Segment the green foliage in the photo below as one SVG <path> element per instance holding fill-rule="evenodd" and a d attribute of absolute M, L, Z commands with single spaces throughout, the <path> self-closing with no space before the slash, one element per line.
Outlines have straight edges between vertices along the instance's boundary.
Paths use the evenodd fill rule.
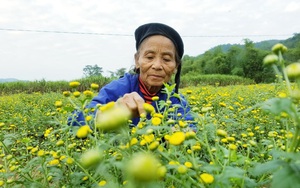
<path fill-rule="evenodd" d="M 10 94 L 23 93 L 32 93 L 39 92 L 43 93 L 58 92 L 62 92 L 68 90 L 69 90 L 69 82 L 67 81 L 51 81 L 41 80 L 37 80 L 35 81 L 31 81 L 23 82 L 25 81 L 10 82 L 0 83 L 0 91 L 1 91 L 0 95 Z M 83 91 L 89 88 L 91 83 L 95 83 L 99 85 L 101 87 L 100 88 L 110 82 L 113 79 L 100 76 L 93 76 L 76 80 L 80 82 L 81 84 L 79 88 L 80 91 Z"/>
<path fill-rule="evenodd" d="M 217 86 L 236 85 L 242 85 L 253 84 L 254 82 L 253 80 L 237 76 L 233 75 L 228 75 L 214 74 L 208 75 L 202 74 L 198 74 L 195 72 L 189 72 L 191 73 L 182 76 L 181 79 L 181 87 L 193 86 L 210 85 Z"/>
<path fill-rule="evenodd" d="M 84 74 L 86 77 L 95 76 L 102 76 L 103 70 L 102 70 L 103 68 L 98 66 L 96 63 L 95 65 L 91 66 L 93 65 L 86 65 L 83 69 Z"/>
<path fill-rule="evenodd" d="M 156 187 L 262 187 L 278 186 L 287 187 L 291 184 L 295 185 L 299 184 L 299 163 L 293 163 L 299 159 L 299 152 L 287 155 L 284 150 L 285 143 L 289 143 L 290 139 L 286 137 L 287 133 L 285 122 L 289 119 L 281 117 L 281 114 L 273 108 L 287 109 L 292 104 L 288 102 L 278 103 L 277 99 L 265 102 L 267 98 L 273 97 L 283 89 L 271 84 L 228 86 L 223 87 L 207 86 L 183 88 L 179 91 L 184 94 L 191 105 L 198 131 L 194 133 L 187 132 L 183 143 L 179 145 L 171 145 L 161 139 L 174 134 L 172 127 L 178 131 L 186 131 L 185 121 L 179 116 L 171 122 L 168 113 L 174 113 L 174 109 L 166 102 L 158 101 L 159 105 L 165 106 L 165 113 L 153 115 L 153 118 L 161 118 L 161 124 L 154 126 L 151 120 L 142 119 L 140 126 L 130 129 L 126 126 L 118 131 L 104 133 L 94 129 L 83 138 L 75 138 L 80 128 L 67 126 L 67 118 L 73 110 L 70 106 L 77 105 L 82 109 L 82 104 L 91 99 L 83 94 L 79 97 L 71 96 L 65 97 L 60 93 L 38 93 L 26 94 L 22 93 L 0 97 L 0 138 L 1 142 L 0 159 L 0 183 L 7 187 L 98 187 L 98 183 L 105 181 L 105 187 L 143 187 L 147 188 Z M 137 153 L 142 151 L 157 157 L 164 170 L 165 174 L 160 180 L 149 182 L 136 182 L 128 177 L 125 169 L 139 167 L 139 163 L 128 167 L 127 162 Z M 104 151 L 101 159 L 97 160 L 94 167 L 86 168 L 81 164 L 84 152 L 94 148 Z M 275 107 L 269 107 L 275 114 L 276 118 L 260 111 L 275 103 Z M 203 174 L 207 174 L 211 179 L 207 178 L 205 184 L 199 177 Z M 166 92 L 171 96 L 174 85 L 167 87 Z M 86 115 L 87 124 L 93 126 L 93 120 L 87 118 L 92 116 Z M 218 135 L 217 129 L 226 130 L 226 134 Z M 157 147 L 151 148 L 152 143 L 160 139 Z M 254 109 L 256 103 L 263 104 L 263 108 Z M 62 105 L 55 106 L 56 101 L 62 101 Z M 290 158 L 290 161 L 283 161 L 282 158 Z M 180 171 L 178 167 L 183 167 L 184 171 Z M 269 136 L 270 132 L 276 136 Z M 209 111 L 203 109 L 209 107 Z M 118 118 L 119 114 L 112 118 Z M 192 167 L 187 165 L 187 161 Z"/>
<path fill-rule="evenodd" d="M 265 41 L 257 43 L 253 43 L 251 40 L 247 39 L 244 40 L 244 45 L 236 45 L 238 44 L 231 45 L 227 44 L 218 46 L 207 51 L 203 54 L 195 57 L 189 56 L 184 56 L 183 61 L 182 71 L 182 75 L 186 75 L 192 72 L 200 74 L 224 74 L 241 76 L 247 78 L 254 80 L 257 83 L 268 83 L 273 82 L 275 78 L 274 74 L 270 68 L 262 66 L 262 59 L 266 56 L 268 52 L 275 43 L 280 42 L 284 44 L 289 48 L 288 52 L 284 55 L 286 59 L 287 64 L 300 60 L 300 34 L 296 34 L 291 38 L 284 40 L 280 41 L 276 40 Z"/>
<path fill-rule="evenodd" d="M 124 75 L 126 72 L 126 68 L 119 68 L 121 69 L 117 69 L 114 73 L 113 71 L 109 71 L 110 73 L 110 77 L 113 78 L 118 78 L 124 76 Z"/>

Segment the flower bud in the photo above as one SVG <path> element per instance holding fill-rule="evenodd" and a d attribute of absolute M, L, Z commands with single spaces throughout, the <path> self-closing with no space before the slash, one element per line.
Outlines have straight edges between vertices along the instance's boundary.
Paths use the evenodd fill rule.
<path fill-rule="evenodd" d="M 131 112 L 126 107 L 120 106 L 115 106 L 110 109 L 108 109 L 102 112 L 99 112 L 97 113 L 95 123 L 97 128 L 101 130 L 106 131 L 115 130 L 121 127 L 122 125 L 127 124 L 128 121 L 131 117 Z"/>
<path fill-rule="evenodd" d="M 263 64 L 265 65 L 269 65 L 276 64 L 278 61 L 278 56 L 274 54 L 270 54 L 266 56 L 265 57 L 263 60 Z"/>
<path fill-rule="evenodd" d="M 274 53 L 278 55 L 280 50 L 282 54 L 286 52 L 287 51 L 287 47 L 280 43 L 275 44 L 272 48 L 273 53 Z"/>
<path fill-rule="evenodd" d="M 71 92 L 69 91 L 64 91 L 63 94 L 65 97 L 69 97 L 71 94 Z"/>
<path fill-rule="evenodd" d="M 286 70 L 286 75 L 287 73 L 288 78 L 292 79 L 296 79 L 300 77 L 300 63 L 293 63 L 289 65 L 288 65 L 285 70 Z"/>
<path fill-rule="evenodd" d="M 81 159 L 80 157 L 80 162 L 83 167 L 87 168 L 97 165 L 102 160 L 103 156 L 103 152 L 97 149 L 91 149 L 82 154 Z"/>
<path fill-rule="evenodd" d="M 157 160 L 155 156 L 150 153 L 138 153 L 133 156 L 133 158 L 128 162 L 127 167 L 127 174 L 128 174 L 130 178 L 132 178 L 137 181 L 142 182 L 147 182 L 155 180 L 158 178 L 159 161 Z"/>
<path fill-rule="evenodd" d="M 227 136 L 227 132 L 226 131 L 221 129 L 217 129 L 217 131 L 216 132 L 218 136 L 221 136 L 226 137 Z"/>
<path fill-rule="evenodd" d="M 291 92 L 291 96 L 293 100 L 294 99 L 298 101 L 300 100 L 300 90 L 294 90 Z"/>

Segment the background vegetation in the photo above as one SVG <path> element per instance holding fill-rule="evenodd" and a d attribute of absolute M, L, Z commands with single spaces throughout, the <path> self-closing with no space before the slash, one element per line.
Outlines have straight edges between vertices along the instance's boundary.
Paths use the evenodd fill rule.
<path fill-rule="evenodd" d="M 205 52 L 205 53 L 195 57 L 190 56 L 186 55 L 183 59 L 182 75 L 184 76 L 193 73 L 193 75 L 217 74 L 232 75 L 238 76 L 251 79 L 258 83 L 269 83 L 274 81 L 275 77 L 274 73 L 270 67 L 266 67 L 261 63 L 266 55 L 270 53 L 270 50 L 274 44 L 281 43 L 285 45 L 289 50 L 284 56 L 287 65 L 300 60 L 300 34 L 298 33 L 291 38 L 284 40 L 274 40 L 266 41 L 258 43 L 253 43 L 251 40 L 247 39 L 244 40 L 244 45 L 221 45 L 214 48 Z"/>
<path fill-rule="evenodd" d="M 271 40 L 254 43 L 250 39 L 245 39 L 243 45 L 235 45 L 227 44 L 218 46 L 211 49 L 202 54 L 195 57 L 187 55 L 184 56 L 181 74 L 181 87 L 191 86 L 206 85 L 224 86 L 229 85 L 239 85 L 261 83 L 272 83 L 275 79 L 275 75 L 272 68 L 263 65 L 262 61 L 265 56 L 270 53 L 270 50 L 275 43 L 281 43 L 289 49 L 284 55 L 286 65 L 300 60 L 300 33 L 296 33 L 294 36 L 285 40 Z M 51 81 L 39 80 L 31 82 L 17 81 L 1 83 L 0 79 L 0 95 L 18 93 L 23 92 L 28 93 L 39 92 L 46 93 L 51 91 L 56 92 L 61 92 L 67 90 L 69 81 Z M 84 78 L 77 79 L 81 84 L 78 90 L 83 91 L 89 88 L 91 83 L 97 83 L 100 87 L 121 76 L 126 72 L 126 68 L 120 68 L 114 72 L 110 72 L 110 77 L 104 77 L 102 68 L 97 65 L 88 65 L 83 68 L 83 72 L 86 77 Z"/>

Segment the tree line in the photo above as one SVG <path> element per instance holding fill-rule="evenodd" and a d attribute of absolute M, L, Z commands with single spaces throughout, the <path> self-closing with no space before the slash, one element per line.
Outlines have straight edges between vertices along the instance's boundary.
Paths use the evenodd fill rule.
<path fill-rule="evenodd" d="M 205 53 L 195 57 L 187 55 L 185 55 L 183 59 L 182 74 L 183 76 L 188 74 L 199 75 L 212 74 L 233 75 L 251 79 L 258 83 L 265 83 L 274 82 L 275 76 L 272 69 L 263 65 L 263 59 L 266 55 L 270 53 L 270 50 L 274 44 L 281 43 L 288 47 L 288 51 L 284 55 L 287 64 L 298 61 L 300 60 L 300 33 L 296 33 L 293 37 L 285 40 L 273 40 L 256 43 L 248 39 L 244 39 L 244 45 L 221 45 L 214 48 L 205 52 Z"/>
<path fill-rule="evenodd" d="M 284 55 L 287 64 L 298 61 L 300 60 L 300 33 L 296 33 L 293 37 L 285 40 L 271 40 L 255 43 L 248 39 L 244 39 L 244 45 L 220 45 L 211 49 L 200 55 L 193 57 L 186 54 L 183 58 L 183 62 L 181 74 L 184 78 L 190 78 L 191 76 L 208 75 L 226 75 L 237 76 L 253 80 L 256 83 L 269 83 L 275 81 L 275 75 L 272 69 L 263 65 L 263 58 L 270 53 L 270 49 L 277 43 L 281 43 L 288 47 L 288 51 Z M 103 76 L 103 69 L 97 65 L 88 65 L 82 69 L 86 77 L 97 76 Z M 114 72 L 110 70 L 110 78 L 117 78 L 124 75 L 126 68 L 120 68 Z"/>

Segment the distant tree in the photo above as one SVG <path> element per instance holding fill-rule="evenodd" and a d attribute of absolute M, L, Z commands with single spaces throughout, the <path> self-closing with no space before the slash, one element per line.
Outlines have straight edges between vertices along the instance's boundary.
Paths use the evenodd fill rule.
<path fill-rule="evenodd" d="M 193 71 L 193 59 L 195 58 L 186 56 L 183 58 L 182 68 L 181 71 L 181 75 L 183 75 L 189 73 L 191 71 Z"/>
<path fill-rule="evenodd" d="M 114 73 L 114 71 L 109 71 L 111 79 L 112 78 L 118 78 L 122 76 L 126 73 L 126 68 L 119 68 L 121 69 L 117 69 Z"/>
<path fill-rule="evenodd" d="M 117 77 L 125 76 L 124 75 L 126 71 L 126 68 L 119 68 L 121 69 L 117 69 L 116 74 Z"/>
<path fill-rule="evenodd" d="M 274 73 L 272 68 L 264 66 L 262 62 L 264 57 L 268 54 L 271 53 L 271 49 L 273 45 L 279 42 L 287 46 L 288 50 L 287 52 L 283 54 L 285 61 L 286 65 L 295 62 L 300 62 L 300 33 L 295 33 L 293 37 L 285 40 L 273 40 L 263 41 L 258 43 L 254 43 L 248 39 L 244 39 L 244 44 L 226 45 L 220 45 L 213 48 L 209 50 L 204 53 L 194 57 L 186 55 L 183 57 L 182 72 L 181 70 L 182 75 L 194 73 L 201 74 L 229 74 L 236 75 L 252 79 L 257 83 L 266 82 L 272 82 L 275 80 Z"/>
<path fill-rule="evenodd" d="M 102 76 L 103 71 L 102 68 L 95 64 L 94 66 L 90 65 L 86 65 L 85 68 L 83 68 L 84 75 L 87 77 L 94 76 Z"/>
<path fill-rule="evenodd" d="M 219 48 L 215 48 L 212 54 L 206 54 L 205 58 L 204 73 L 209 74 L 230 74 L 230 67 L 231 67 L 230 63 L 231 63 L 226 54 L 222 51 L 221 47 L 217 47 Z"/>
<path fill-rule="evenodd" d="M 296 47 L 289 49 L 288 50 L 284 55 L 287 62 L 291 63 L 295 62 L 300 61 L 300 41 L 296 44 L 293 45 Z M 299 37 L 300 39 L 300 34 Z"/>
<path fill-rule="evenodd" d="M 251 41 L 247 39 L 244 40 L 245 44 L 245 55 L 242 62 L 243 64 L 243 71 L 245 75 L 245 77 L 252 79 L 257 83 L 263 82 L 264 81 L 263 68 L 264 70 L 263 64 L 262 62 L 265 54 L 260 51 L 254 47 L 254 43 Z"/>

